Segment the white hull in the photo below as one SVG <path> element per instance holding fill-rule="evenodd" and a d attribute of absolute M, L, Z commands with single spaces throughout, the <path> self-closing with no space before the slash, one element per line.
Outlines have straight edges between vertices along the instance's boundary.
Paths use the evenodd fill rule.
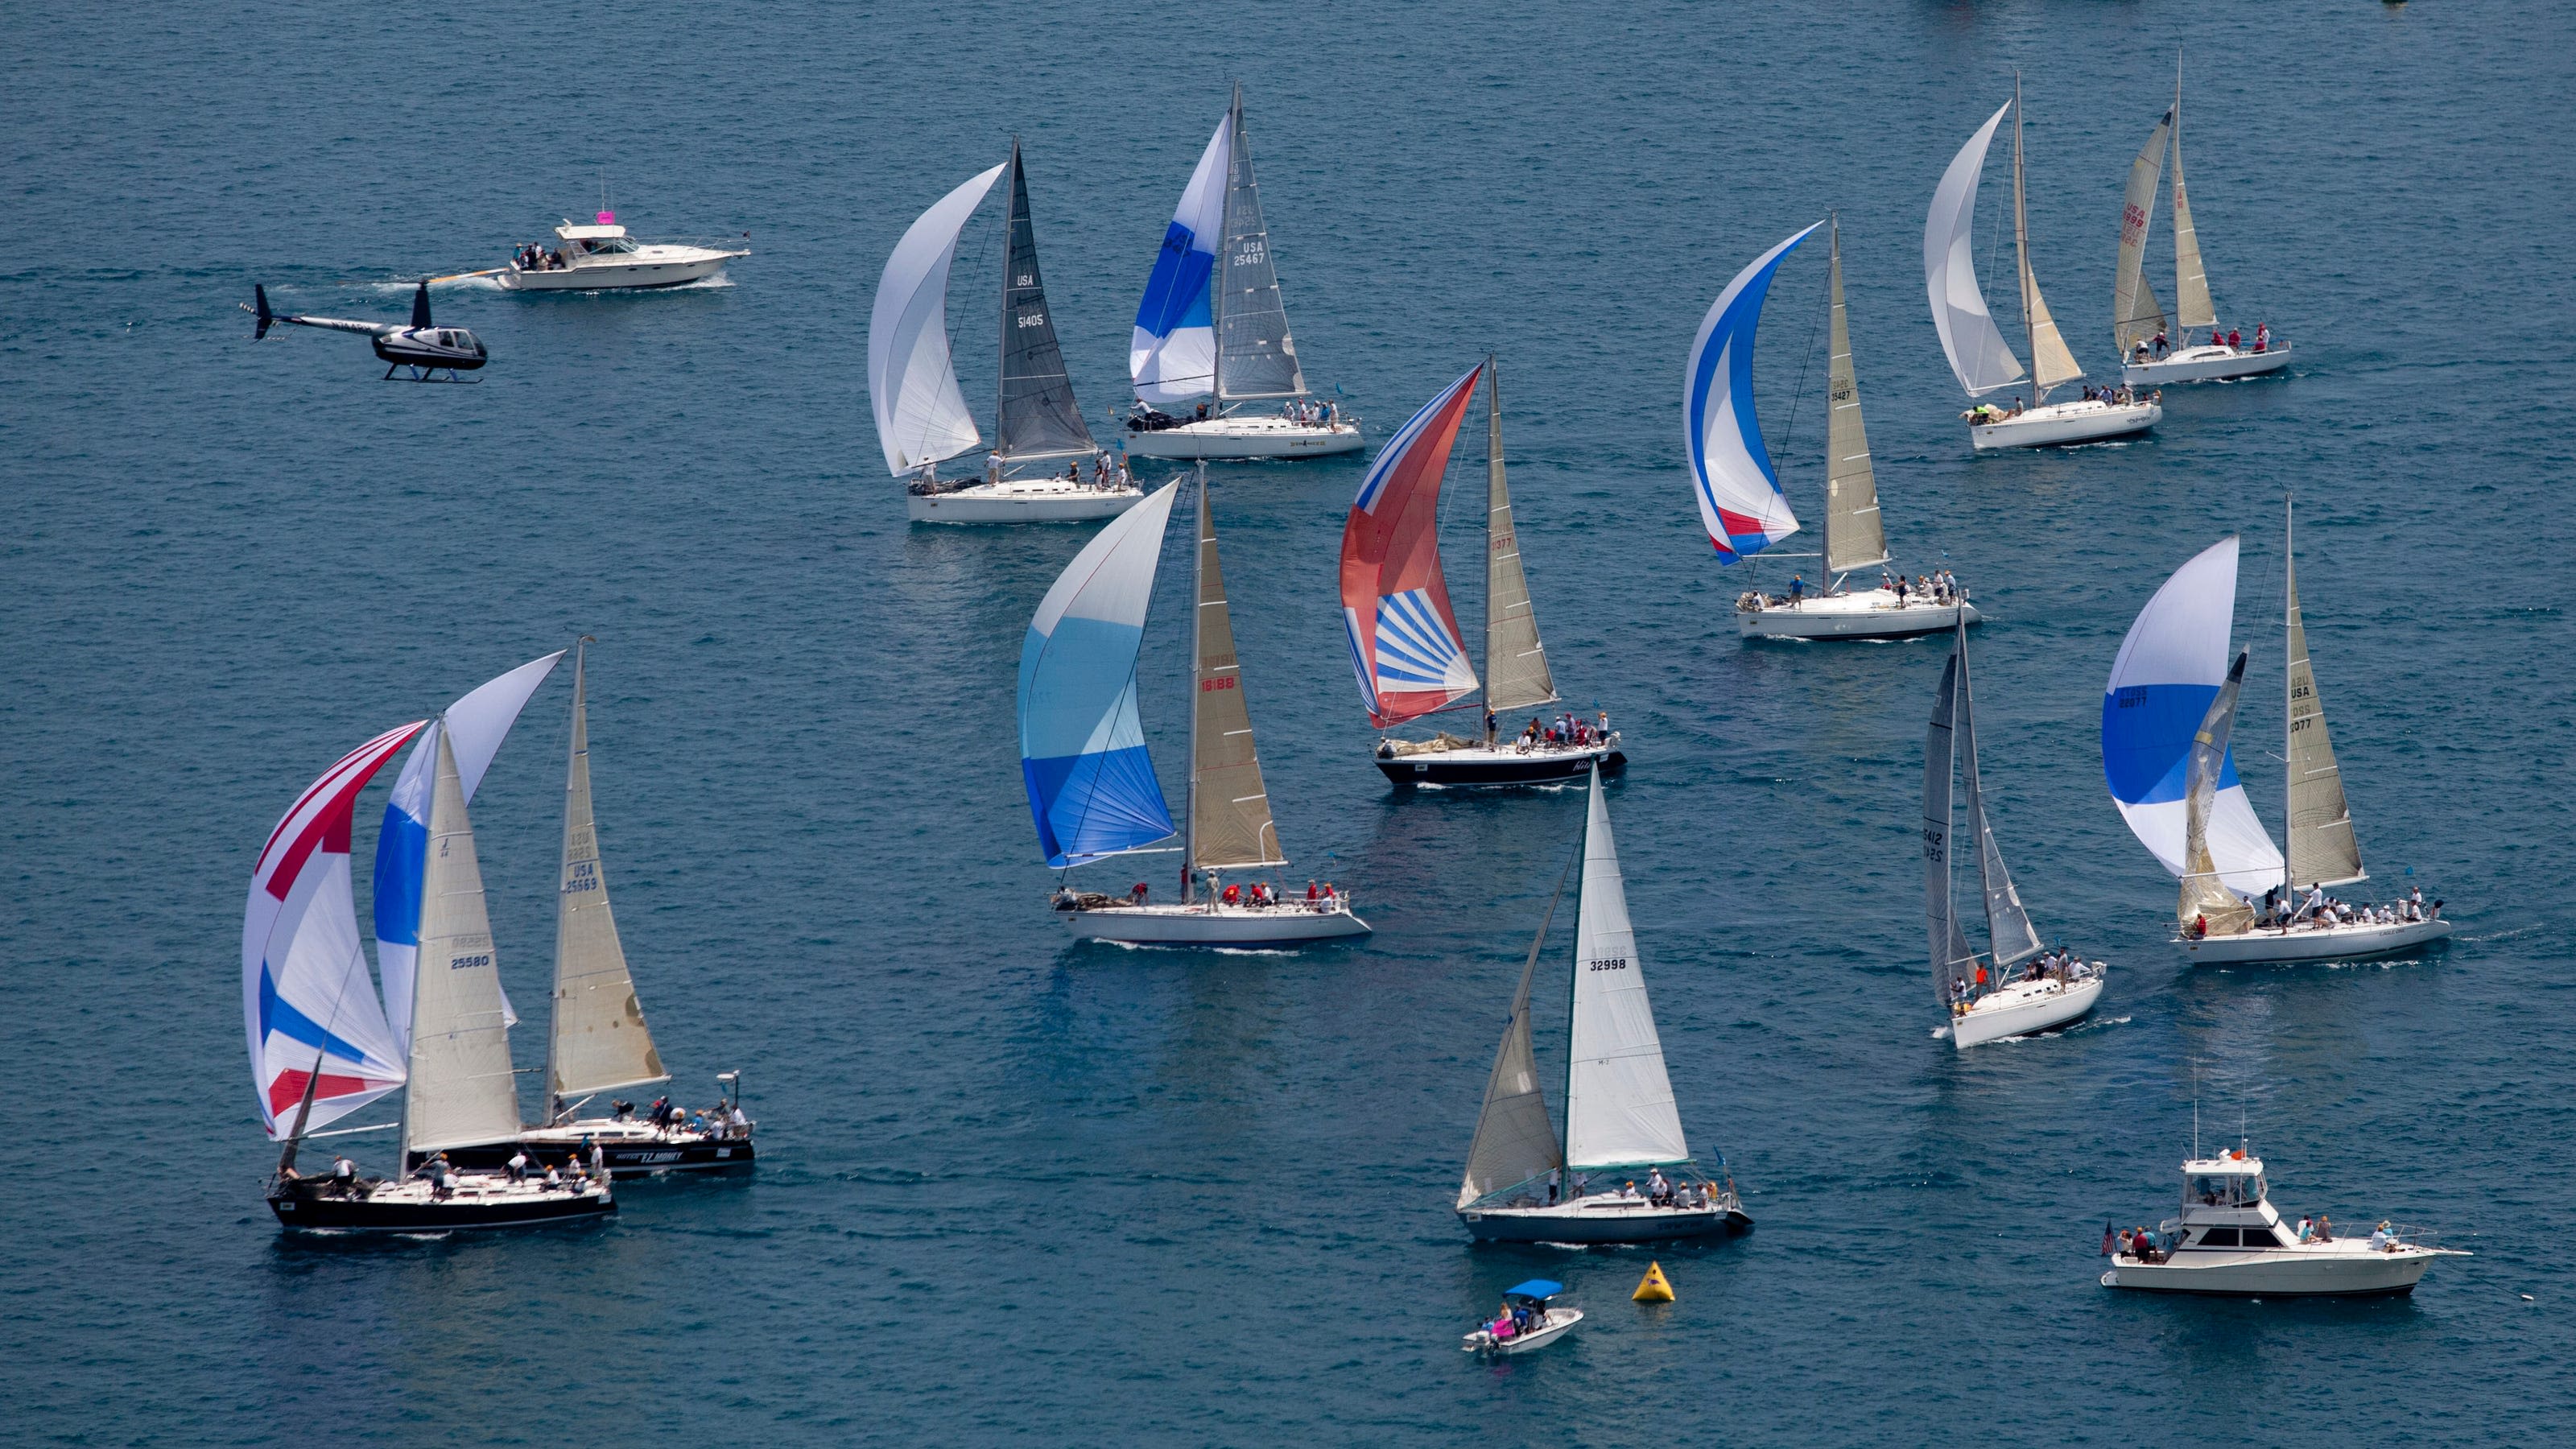
<path fill-rule="evenodd" d="M 1539 1347 L 1561 1336 L 1585 1317 L 1581 1310 L 1552 1308 L 1545 1311 L 1543 1325 L 1508 1339 L 1496 1339 L 1489 1330 L 1481 1329 L 1464 1336 L 1464 1351 L 1515 1354 Z"/>
<path fill-rule="evenodd" d="M 1659 1207 L 1642 1197 L 1596 1194 L 1550 1206 L 1470 1207 L 1458 1214 L 1476 1239 L 1490 1241 L 1584 1244 L 1653 1242 L 1711 1235 L 1752 1225 L 1731 1194 L 1721 1193 L 1700 1207 Z"/>
<path fill-rule="evenodd" d="M 2146 430 L 2162 419 L 2162 407 L 2153 403 L 2113 404 L 2092 400 L 2040 405 L 2000 420 L 1971 426 L 1971 440 L 1976 451 L 2075 444 L 2122 436 Z"/>
<path fill-rule="evenodd" d="M 2106 1287 L 2233 1296 L 2378 1296 L 2411 1292 L 2440 1251 L 2414 1246 L 2374 1251 L 2365 1240 L 2339 1240 L 2329 1243 L 2257 1250 L 2182 1248 L 2161 1263 L 2150 1264 L 2123 1254 L 2099 1280 Z"/>
<path fill-rule="evenodd" d="M 910 521 L 916 522 L 960 524 L 1005 524 L 1089 521 L 1114 517 L 1142 500 L 1144 491 L 1135 487 L 1107 490 L 1057 479 L 1037 479 L 974 485 L 951 492 L 935 494 L 906 493 Z"/>
<path fill-rule="evenodd" d="M 1873 589 L 1806 598 L 1794 604 L 1770 603 L 1754 609 L 1738 605 L 1739 634 L 1745 638 L 1834 639 L 1899 638 L 1948 632 L 1962 616 L 1969 625 L 1981 622 L 1981 616 L 1971 603 L 1943 604 L 1912 596 L 1901 602 L 1887 589 Z"/>
<path fill-rule="evenodd" d="M 2001 1039 L 2044 1031 L 2080 1020 L 2094 1010 L 2106 983 L 2102 968 L 2095 962 L 2093 977 L 2075 982 L 2016 983 L 1982 997 L 1971 1012 L 1953 1017 L 1951 1035 L 1954 1047 L 1960 1049 Z"/>
<path fill-rule="evenodd" d="M 1226 946 L 1284 945 L 1367 935 L 1372 929 L 1352 912 L 1345 898 L 1332 908 L 1311 908 L 1302 900 L 1267 907 L 1235 906 L 1206 902 L 1184 905 L 1112 906 L 1061 912 L 1076 939 L 1142 944 Z"/>
<path fill-rule="evenodd" d="M 1358 424 L 1346 421 L 1327 426 L 1301 424 L 1273 416 L 1231 416 L 1210 418 L 1156 431 L 1128 431 L 1122 440 L 1129 456 L 1175 459 L 1242 460 L 1333 455 L 1357 451 L 1364 445 Z"/>
<path fill-rule="evenodd" d="M 2296 925 L 2286 931 L 2261 927 L 2239 935 L 2180 940 L 2195 963 L 2211 965 L 2356 959 L 2405 949 L 2447 937 L 2453 931 L 2452 921 L 2436 919 L 2388 924 L 2350 924 L 2322 927 Z"/>
<path fill-rule="evenodd" d="M 647 247 L 613 261 L 595 261 L 552 270 L 525 270 L 514 265 L 500 270 L 494 279 L 502 289 L 521 292 L 623 290 L 675 287 L 719 274 L 730 260 L 748 255 L 748 251 L 723 251 L 691 247 Z"/>
<path fill-rule="evenodd" d="M 2218 344 L 2184 348 L 2163 358 L 2143 363 L 2124 363 L 2120 374 L 2124 385 L 2158 387 L 2166 385 L 2239 379 L 2266 374 L 2284 368 L 2291 359 L 2291 347 L 2283 343 L 2259 353 Z"/>

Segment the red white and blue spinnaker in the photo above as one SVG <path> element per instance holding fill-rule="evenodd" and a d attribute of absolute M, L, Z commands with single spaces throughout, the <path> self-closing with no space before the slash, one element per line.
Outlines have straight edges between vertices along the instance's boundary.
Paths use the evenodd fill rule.
<path fill-rule="evenodd" d="M 1340 589 L 1351 656 L 1369 718 L 1381 730 L 1440 709 L 1473 694 L 1479 688 L 1447 592 L 1438 549 L 1438 495 L 1458 432 L 1483 370 L 1479 363 L 1415 413 L 1378 454 L 1349 513 L 1342 547 Z"/>
<path fill-rule="evenodd" d="M 1753 359 L 1756 330 L 1772 278 L 1785 255 L 1817 227 L 1811 226 L 1777 245 L 1736 275 L 1705 316 L 1691 350 L 1685 376 L 1685 440 L 1699 512 L 1721 563 L 1731 564 L 1796 532 L 1799 525 L 1783 495 L 1756 418 L 1753 389 Z"/>

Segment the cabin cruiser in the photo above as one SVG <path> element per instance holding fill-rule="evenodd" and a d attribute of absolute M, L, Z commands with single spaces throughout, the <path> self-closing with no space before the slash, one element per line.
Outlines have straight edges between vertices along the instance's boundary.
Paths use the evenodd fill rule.
<path fill-rule="evenodd" d="M 582 225 L 566 220 L 554 230 L 559 243 L 553 248 L 526 247 L 494 276 L 499 286 L 512 291 L 583 291 L 667 288 L 701 280 L 720 273 L 729 261 L 750 255 L 748 246 L 636 241 L 610 211 L 598 211 L 594 224 Z"/>
<path fill-rule="evenodd" d="M 2468 1253 L 2429 1245 L 2414 1231 L 2383 1222 L 2364 1237 L 2336 1237 L 2327 1218 L 2286 1223 L 2269 1201 L 2263 1163 L 2241 1147 L 2213 1158 L 2184 1162 L 2181 1216 L 2164 1221 L 2156 1231 L 2122 1235 L 2112 1268 L 2098 1280 L 2104 1287 L 2235 1296 L 2370 1296 L 2410 1294 L 2435 1257 Z"/>
<path fill-rule="evenodd" d="M 1535 1349 L 1563 1335 L 1585 1317 L 1579 1309 L 1552 1307 L 1552 1300 L 1566 1290 L 1556 1281 L 1531 1279 L 1504 1291 L 1504 1310 L 1495 1320 L 1464 1336 L 1463 1349 L 1469 1353 L 1512 1354 Z"/>

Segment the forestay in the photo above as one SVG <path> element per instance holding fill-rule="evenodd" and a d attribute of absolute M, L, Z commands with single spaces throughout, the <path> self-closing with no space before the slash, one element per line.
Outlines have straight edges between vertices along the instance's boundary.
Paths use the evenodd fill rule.
<path fill-rule="evenodd" d="M 522 1129 L 494 942 L 473 834 L 449 731 L 435 735 L 436 760 L 429 823 L 404 1136 L 405 1154 L 515 1140 Z"/>
<path fill-rule="evenodd" d="M 1968 657 L 1965 620 L 1961 618 L 1953 627 L 1957 637 L 1959 750 L 1968 799 L 1968 815 L 1975 833 L 1981 891 L 1985 907 L 1992 964 L 1999 970 L 2039 953 L 2042 947 L 2002 857 L 1983 796 L 1974 719 L 1972 671 Z"/>
<path fill-rule="evenodd" d="M 258 1110 L 273 1139 L 293 1130 L 291 1115 L 311 1085 L 315 1097 L 304 1129 L 318 1128 L 402 1085 L 406 1075 L 402 1052 L 376 1000 L 366 969 L 353 902 L 350 856 L 353 812 L 358 795 L 380 768 L 424 727 L 416 722 L 383 733 L 343 757 L 300 794 L 272 831 L 255 866 L 245 904 L 242 951 L 244 1021 Z"/>
<path fill-rule="evenodd" d="M 1705 315 L 1687 361 L 1685 379 L 1685 441 L 1702 523 L 1722 563 L 1731 563 L 1793 534 L 1799 526 L 1782 493 L 1756 418 L 1753 388 L 1753 359 L 1756 330 L 1772 278 L 1785 255 L 1816 228 L 1812 226 L 1779 243 L 1738 274 Z"/>
<path fill-rule="evenodd" d="M 2145 254 L 2173 116 L 2170 110 L 2161 119 L 2133 162 L 2125 192 L 2116 269 L 2113 315 L 2116 349 L 2126 359 L 2136 344 L 2166 331 L 2166 317 L 2145 274 Z"/>
<path fill-rule="evenodd" d="M 588 746 L 584 660 L 577 657 L 570 722 L 547 1087 L 553 1099 L 561 1100 L 664 1080 L 668 1077 L 643 1016 L 613 914 L 597 839 Z"/>
<path fill-rule="evenodd" d="M 2311 664 L 2292 559 L 2286 585 L 2286 767 L 2288 774 L 2288 879 L 2291 889 L 2318 884 L 2341 885 L 2366 877 Z"/>
<path fill-rule="evenodd" d="M 1529 952 L 1494 1061 L 1456 1206 L 1462 1210 L 1480 1199 L 1527 1184 L 1546 1171 L 1563 1168 L 1564 1156 L 1544 1099 L 1535 1059 L 1529 1013 L 1532 982 L 1564 884 L 1562 875 Z"/>
<path fill-rule="evenodd" d="M 1006 250 L 1002 295 L 999 379 L 994 448 L 1007 461 L 1088 455 L 1098 450 L 1072 391 L 1043 287 L 1020 148 L 1014 140 L 1011 158 Z"/>
<path fill-rule="evenodd" d="M 1946 1006 L 1952 999 L 1954 983 L 1972 975 L 1974 955 L 1956 918 L 1949 848 L 1954 826 L 1953 777 L 1956 757 L 1954 725 L 1959 656 L 1955 647 L 1940 682 L 1926 733 L 1922 828 L 1928 957 L 1937 998 Z"/>
<path fill-rule="evenodd" d="M 1008 167 L 1007 161 L 969 179 L 923 213 L 899 240 L 885 266 L 872 307 L 869 334 L 869 387 L 876 428 L 889 472 L 898 477 L 972 449 L 982 439 L 955 377 L 945 312 L 946 293 L 958 236 L 982 198 Z"/>
<path fill-rule="evenodd" d="M 1248 711 L 1207 489 L 1198 488 L 1196 531 L 1198 593 L 1196 608 L 1190 851 L 1192 868 L 1211 869 L 1284 865 Z"/>
<path fill-rule="evenodd" d="M 1164 406 L 1207 395 L 1213 390 L 1216 346 L 1211 304 L 1211 286 L 1224 217 L 1234 118 L 1231 108 L 1204 150 L 1177 207 L 1145 287 L 1131 336 L 1130 363 L 1135 395 L 1148 404 Z"/>
<path fill-rule="evenodd" d="M 1888 555 L 1850 345 L 1837 227 L 1833 233 L 1830 271 L 1826 555 L 1828 573 L 1840 573 L 1885 562 Z"/>
<path fill-rule="evenodd" d="M 1215 313 L 1218 348 L 1216 363 L 1217 395 L 1224 401 L 1293 397 L 1306 391 L 1285 314 L 1248 143 L 1238 87 L 1230 109 L 1230 165 L 1223 224 L 1225 243 L 1219 255 Z"/>
<path fill-rule="evenodd" d="M 1503 447 L 1498 369 L 1489 357 L 1488 493 L 1486 603 L 1485 706 L 1494 711 L 1514 711 L 1552 702 L 1557 699 L 1540 636 L 1518 546 Z"/>
<path fill-rule="evenodd" d="M 1446 589 L 1438 544 L 1438 496 L 1462 419 L 1484 367 L 1479 363 L 1420 409 L 1390 439 L 1373 462 L 1346 520 L 1340 567 L 1340 588 L 1347 639 L 1363 700 L 1373 724 L 1382 729 L 1439 709 L 1473 694 L 1478 687 Z"/>
<path fill-rule="evenodd" d="M 2017 111 L 2014 141 L 2014 225 L 2022 310 L 2032 355 L 2033 383 L 2043 396 L 2049 389 L 2083 375 L 2054 322 L 2037 283 L 2029 242 L 2022 133 L 2023 115 Z"/>
<path fill-rule="evenodd" d="M 1025 635 L 1018 684 L 1018 718 L 1025 784 L 1044 859 L 1057 869 L 1082 864 L 1167 839 L 1175 830 L 1143 739 L 1137 701 L 1136 663 L 1175 486 L 1168 484 L 1111 521 L 1069 564 L 1043 598 Z"/>
<path fill-rule="evenodd" d="M 1946 356 L 1960 385 L 1971 397 L 1998 390 L 2023 378 L 2026 373 L 1994 323 L 1980 289 L 1974 249 L 1974 210 L 1984 161 L 1997 126 L 2013 105 L 2008 101 L 1976 132 L 1954 158 L 1939 182 L 1928 214 L 1924 236 L 1924 266 L 1931 313 Z"/>
<path fill-rule="evenodd" d="M 1592 772 L 1580 896 L 1570 1024 L 1565 1153 L 1568 1168 L 1587 1169 L 1677 1163 L 1689 1157 L 1651 1009 L 1624 895 L 1623 879 L 1596 764 Z"/>
<path fill-rule="evenodd" d="M 2220 771 L 2226 759 L 2248 655 L 2239 651 L 2193 738 L 2186 780 L 2185 870 L 2179 875 L 2178 924 L 2187 932 L 2198 924 L 2214 935 L 2239 934 L 2252 925 L 2252 909 L 2221 883 L 2208 840 L 2208 826 Z"/>

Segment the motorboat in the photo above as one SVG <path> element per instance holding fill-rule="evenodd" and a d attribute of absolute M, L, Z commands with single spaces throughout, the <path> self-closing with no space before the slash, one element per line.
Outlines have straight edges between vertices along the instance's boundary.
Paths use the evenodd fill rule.
<path fill-rule="evenodd" d="M 1372 760 L 1392 784 L 1471 787 L 1540 785 L 1580 780 L 1596 768 L 1615 772 L 1627 763 L 1620 738 L 1601 713 L 1595 721 L 1544 729 L 1533 716 L 1529 728 L 1514 733 L 1494 721 L 1560 701 L 1537 623 L 1508 485 L 1495 358 L 1489 356 L 1419 410 L 1375 458 L 1347 515 L 1339 574 L 1343 616 L 1364 708 L 1379 733 Z M 1451 601 L 1438 545 L 1439 494 L 1454 445 L 1481 382 L 1487 394 L 1483 669 L 1471 665 Z M 1439 731 L 1426 741 L 1391 733 L 1405 723 L 1459 706 L 1481 689 L 1480 713 L 1489 723 L 1476 739 Z"/>
<path fill-rule="evenodd" d="M 1945 171 L 1928 212 L 1923 244 L 1927 289 L 1933 319 L 1955 378 L 1972 399 L 2003 390 L 2028 377 L 2035 392 L 2028 407 L 2016 397 L 2010 409 L 1981 404 L 1964 413 L 1974 451 L 2081 444 L 2128 436 L 2150 428 L 2163 417 L 2159 402 L 2121 392 L 2057 403 L 2047 401 L 2051 390 L 2084 377 L 2046 305 L 2032 265 L 2027 212 L 2020 87 L 2017 77 L 2014 96 L 1974 134 Z M 1974 209 L 1984 161 L 1998 125 L 2007 111 L 2014 115 L 2014 226 L 2021 321 L 2033 368 L 2027 373 L 1995 324 L 1980 289 L 1974 242 Z"/>
<path fill-rule="evenodd" d="M 1571 979 L 1564 1127 L 1561 1137 L 1546 1105 L 1536 1062 L 1529 1010 L 1533 977 L 1566 882 L 1562 875 L 1530 948 L 1488 1082 L 1454 1211 L 1477 1241 L 1568 1244 L 1636 1243 L 1705 1236 L 1752 1226 L 1721 1156 L 1712 1174 L 1697 1169 L 1683 1131 L 1647 993 L 1598 770 L 1592 772 L 1583 844 L 1565 870 L 1582 867 Z"/>
<path fill-rule="evenodd" d="M 2171 384 L 2237 380 L 2276 372 L 2290 363 L 2292 348 L 2261 325 L 2252 348 L 2237 345 L 2220 333 L 2186 189 L 2181 145 L 2182 79 L 2178 56 L 2174 102 L 2133 162 L 2124 199 L 2114 303 L 2114 343 L 2122 360 L 2121 381 L 2133 387 L 2159 388 Z M 2168 319 L 2145 274 L 2145 252 L 2169 140 L 2172 163 L 2171 202 L 2174 239 L 2176 296 L 2175 335 L 2168 336 Z M 2191 342 L 2192 329 L 2207 329 L 2202 342 Z"/>
<path fill-rule="evenodd" d="M 1975 733 L 1973 693 L 1965 620 L 1953 624 L 1954 640 L 1927 728 L 1922 822 L 1927 934 L 1934 984 L 1948 1018 L 1946 1029 L 1955 1049 L 2053 1030 L 2081 1020 L 2094 1011 L 2108 978 L 2105 964 L 2044 947 L 2013 882 L 1988 815 Z M 1964 778 L 1989 949 L 1982 957 L 1968 944 L 1955 907 L 1952 841 L 1956 824 L 1952 790 L 1954 773 Z"/>
<path fill-rule="evenodd" d="M 889 254 L 872 306 L 868 338 L 869 393 L 876 428 L 890 476 L 904 482 L 908 518 L 915 523 L 992 524 L 1094 521 L 1118 516 L 1145 497 L 1122 462 L 1113 462 L 1093 437 L 1071 387 L 1040 270 L 1021 147 L 1015 138 L 1006 162 L 968 179 L 918 217 Z M 1008 173 L 996 342 L 999 358 L 993 442 L 979 475 L 940 477 L 939 466 L 981 448 L 984 438 L 958 384 L 946 315 L 951 272 L 959 237 L 986 195 Z"/>
<path fill-rule="evenodd" d="M 1358 451 L 1364 444 L 1358 419 L 1346 416 L 1338 404 L 1313 402 L 1289 329 L 1244 124 L 1241 89 L 1236 87 L 1226 114 L 1203 152 L 1169 224 L 1143 292 L 1131 337 L 1131 377 L 1137 402 L 1127 421 L 1125 445 L 1131 456 L 1199 460 L 1256 460 L 1328 456 Z"/>
<path fill-rule="evenodd" d="M 721 273 L 730 261 L 749 256 L 749 246 L 707 242 L 644 242 L 633 239 L 611 211 L 600 210 L 592 224 L 578 224 L 567 219 L 553 230 L 559 244 L 549 249 L 527 248 L 507 266 L 491 274 L 504 290 L 523 292 L 632 290 L 674 287 L 703 280 Z M 531 263 L 528 253 L 539 253 Z"/>
<path fill-rule="evenodd" d="M 1203 463 L 1195 485 L 1189 794 L 1182 824 L 1176 829 L 1145 745 L 1138 707 L 1136 668 L 1167 523 L 1183 481 L 1176 480 L 1109 524 L 1075 557 L 1042 600 L 1025 633 L 1017 703 L 1024 782 L 1046 864 L 1063 871 L 1158 847 L 1177 833 L 1183 858 L 1181 900 L 1155 904 L 1141 882 L 1124 898 L 1059 886 L 1051 903 L 1076 938 L 1138 945 L 1287 946 L 1366 935 L 1347 891 L 1328 887 L 1296 900 L 1266 878 L 1287 864 L 1267 794 L 1232 623 Z"/>
<path fill-rule="evenodd" d="M 1531 1279 L 1504 1291 L 1506 1314 L 1464 1336 L 1463 1346 L 1466 1352 L 1491 1355 L 1516 1354 L 1538 1348 L 1564 1335 L 1585 1317 L 1579 1309 L 1554 1307 L 1552 1300 L 1565 1292 L 1563 1285 L 1552 1280 Z"/>
<path fill-rule="evenodd" d="M 2410 1294 L 2436 1257 L 2471 1254 L 2430 1244 L 2420 1231 L 2380 1223 L 2367 1237 L 2336 1236 L 2324 1219 L 2287 1224 L 2269 1200 L 2263 1162 L 2240 1148 L 2213 1158 L 2184 1162 L 2180 1216 L 2163 1221 L 2155 1232 L 2128 1235 L 2099 1281 L 2105 1287 L 2164 1292 L 2253 1297 L 2385 1296 Z"/>

